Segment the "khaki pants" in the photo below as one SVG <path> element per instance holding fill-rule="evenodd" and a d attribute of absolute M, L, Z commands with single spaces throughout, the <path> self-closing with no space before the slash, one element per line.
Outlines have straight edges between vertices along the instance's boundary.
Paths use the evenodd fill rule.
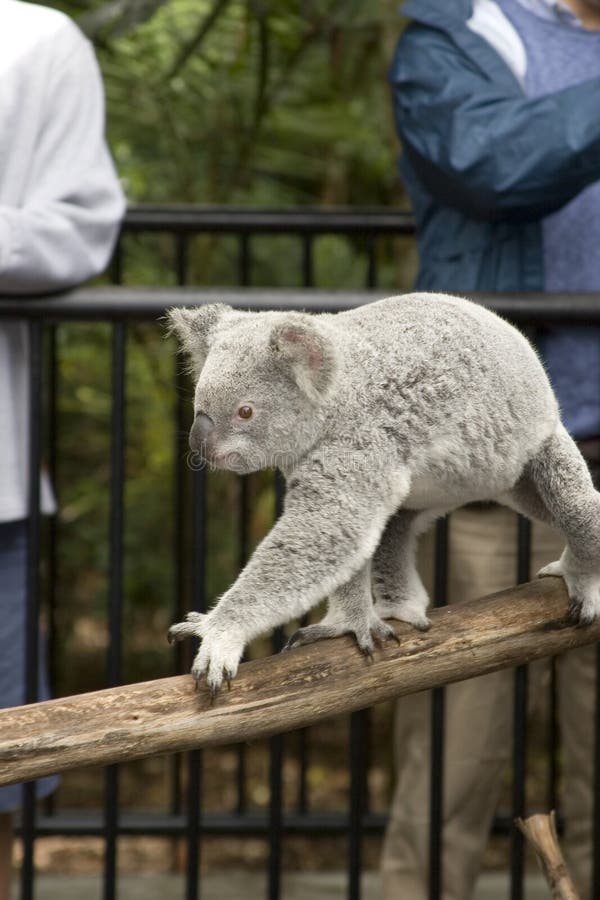
<path fill-rule="evenodd" d="M 446 687 L 446 702 L 443 830 L 443 900 L 470 900 L 499 796 L 502 773 L 511 757 L 514 670 L 506 670 Z M 397 706 L 396 749 L 397 781 L 382 858 L 383 900 L 426 900 L 429 827 L 430 693 L 424 693 L 400 699 Z M 558 660 L 559 711 L 564 757 L 564 810 L 567 828 L 562 846 L 583 900 L 590 897 L 593 794 L 593 738 L 596 648 L 592 646 L 571 651 Z M 476 598 L 516 584 L 516 514 L 504 507 L 468 507 L 452 514 L 449 531 L 449 602 Z M 561 554 L 565 540 L 547 525 L 533 524 L 531 574 Z M 432 572 L 433 533 L 423 539 L 420 551 L 421 572 Z M 546 661 L 530 666 L 530 699 L 534 699 Z"/>

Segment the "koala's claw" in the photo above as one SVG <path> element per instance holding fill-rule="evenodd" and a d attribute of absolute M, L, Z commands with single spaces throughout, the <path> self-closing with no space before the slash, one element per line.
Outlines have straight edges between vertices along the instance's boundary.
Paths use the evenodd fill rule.
<path fill-rule="evenodd" d="M 547 577 L 563 577 L 564 573 L 560 560 L 557 560 L 547 565 L 539 570 L 536 576 L 540 578 Z"/>
<path fill-rule="evenodd" d="M 561 576 L 566 584 L 569 597 L 569 603 L 567 616 L 568 621 L 577 626 L 585 627 L 597 619 L 600 615 L 600 574 L 596 571 L 582 571 L 570 561 L 566 552 L 561 559 L 550 564 L 539 571 L 537 577 L 554 576 Z"/>
<path fill-rule="evenodd" d="M 213 673 L 211 677 L 204 682 L 204 678 L 205 672 L 197 672 L 193 670 L 192 675 L 194 679 L 196 691 L 199 691 L 201 685 L 205 682 L 209 692 L 209 706 L 213 708 L 221 690 L 224 681 L 227 685 L 228 691 L 231 691 L 231 686 L 234 675 L 229 670 L 224 670 L 220 673 Z"/>
<path fill-rule="evenodd" d="M 224 680 L 231 691 L 231 682 L 237 673 L 238 667 L 244 651 L 245 641 L 243 632 L 229 625 L 215 621 L 214 611 L 208 614 L 194 612 L 188 613 L 184 621 L 172 625 L 167 635 L 170 641 L 179 641 L 191 636 L 202 640 L 192 665 L 191 672 L 197 690 L 205 682 L 210 693 L 210 703 L 212 707 Z"/>
<path fill-rule="evenodd" d="M 306 626 L 296 630 L 290 637 L 283 647 L 281 652 L 287 652 L 293 648 L 312 643 L 320 640 L 338 636 L 332 630 L 330 626 L 317 625 Z"/>
<path fill-rule="evenodd" d="M 360 647 L 360 642 L 356 633 L 353 629 L 339 625 L 318 623 L 303 627 L 294 632 L 282 649 L 282 652 L 287 651 L 293 648 L 305 645 L 326 639 L 338 637 L 345 634 L 353 633 Z"/>
<path fill-rule="evenodd" d="M 595 619 L 585 614 L 584 607 L 584 603 L 577 597 L 570 598 L 567 615 L 567 620 L 572 624 L 579 628 L 588 627 Z"/>
<path fill-rule="evenodd" d="M 373 638 L 375 645 L 380 649 L 384 647 L 387 641 L 394 641 L 400 647 L 401 642 L 399 637 L 394 632 L 382 636 L 378 635 L 374 635 Z"/>
<path fill-rule="evenodd" d="M 186 614 L 184 621 L 172 625 L 169 629 L 167 634 L 167 638 L 170 643 L 181 641 L 189 637 L 194 637 L 201 638 L 203 635 L 203 625 L 208 615 L 193 611 Z"/>
<path fill-rule="evenodd" d="M 581 606 L 578 603 L 571 599 L 569 602 L 567 613 L 567 620 L 570 624 L 578 626 L 581 624 L 580 619 Z"/>
<path fill-rule="evenodd" d="M 392 639 L 400 643 L 398 638 L 393 628 L 376 617 L 372 617 L 371 622 L 363 628 L 346 624 L 320 623 L 306 626 L 297 630 L 289 639 L 282 649 L 282 653 L 293 648 L 312 643 L 320 640 L 332 638 L 347 634 L 353 635 L 360 651 L 368 660 L 373 661 L 373 655 L 374 643 L 381 647 L 385 641 Z"/>
<path fill-rule="evenodd" d="M 373 617 L 370 628 L 371 633 L 375 642 L 378 646 L 382 646 L 389 640 L 395 641 L 399 646 L 400 640 L 393 627 L 389 625 L 381 619 Z"/>
<path fill-rule="evenodd" d="M 371 647 L 367 645 L 360 645 L 359 643 L 359 648 L 362 653 L 369 662 L 370 663 L 374 663 L 374 657 L 373 652 Z"/>

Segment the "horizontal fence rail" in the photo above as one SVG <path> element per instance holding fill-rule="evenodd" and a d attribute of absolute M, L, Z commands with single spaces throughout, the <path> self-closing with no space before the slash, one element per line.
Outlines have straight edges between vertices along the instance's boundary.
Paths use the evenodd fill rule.
<path fill-rule="evenodd" d="M 154 207 L 146 205 L 129 208 L 111 268 L 114 283 L 122 281 L 131 240 L 148 236 L 171 236 L 173 240 L 175 274 L 178 285 L 189 283 L 192 242 L 195 238 L 233 238 L 237 243 L 237 283 L 249 286 L 254 278 L 253 267 L 257 239 L 286 237 L 295 240 L 300 249 L 300 263 L 296 267 L 302 284 L 307 287 L 315 285 L 316 240 L 325 236 L 344 238 L 352 245 L 353 253 L 362 256 L 366 262 L 364 287 L 376 287 L 379 270 L 378 247 L 381 239 L 412 238 L 415 228 L 412 213 L 385 208 L 309 207 L 290 209 L 262 209 L 180 205 Z M 235 282 L 228 267 L 227 283 Z M 285 283 L 293 274 L 293 268 L 288 268 Z"/>
<path fill-rule="evenodd" d="M 202 207 L 174 204 L 154 207 L 149 205 L 129 207 L 123 226 L 125 233 L 138 233 L 154 231 L 177 233 L 194 233 L 303 234 L 340 234 L 413 235 L 415 229 L 414 218 L 411 213 L 395 211 L 383 208 L 300 208 L 269 210 L 238 207 Z"/>
<path fill-rule="evenodd" d="M 305 310 L 309 312 L 339 312 L 389 297 L 390 293 L 379 290 L 329 291 L 316 289 L 230 288 L 131 288 L 111 286 L 83 288 L 65 294 L 40 298 L 0 297 L 0 318 L 16 318 L 46 322 L 67 321 L 122 321 L 153 320 L 163 315 L 167 309 L 176 306 L 192 306 L 221 301 L 238 309 L 257 311 L 272 310 Z M 499 294 L 489 295 L 464 293 L 465 298 L 473 300 L 518 325 L 531 326 L 558 324 L 600 324 L 600 295 L 594 294 Z"/>

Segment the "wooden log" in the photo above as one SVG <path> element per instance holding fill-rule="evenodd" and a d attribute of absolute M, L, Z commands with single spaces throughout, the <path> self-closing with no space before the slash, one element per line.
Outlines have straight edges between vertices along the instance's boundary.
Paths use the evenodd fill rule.
<path fill-rule="evenodd" d="M 579 896 L 572 881 L 562 854 L 558 840 L 556 829 L 554 811 L 550 815 L 538 814 L 533 815 L 524 820 L 520 818 L 516 819 L 516 824 L 532 846 L 535 852 L 551 891 L 552 900 L 579 900 Z"/>
<path fill-rule="evenodd" d="M 324 641 L 269 658 L 243 663 L 230 691 L 223 690 L 212 707 L 205 686 L 196 691 L 191 676 L 185 675 L 99 691 L 0 711 L 0 784 L 14 783 L 82 766 L 113 763 L 158 754 L 259 738 L 302 727 L 340 713 L 347 713 L 393 698 L 556 654 L 600 640 L 600 621 L 584 628 L 573 626 L 567 618 L 568 599 L 562 579 L 548 577 L 478 600 L 432 611 L 432 628 L 423 634 L 402 623 L 395 623 L 400 645 L 390 642 L 376 652 L 372 664 L 361 655 L 350 637 Z"/>

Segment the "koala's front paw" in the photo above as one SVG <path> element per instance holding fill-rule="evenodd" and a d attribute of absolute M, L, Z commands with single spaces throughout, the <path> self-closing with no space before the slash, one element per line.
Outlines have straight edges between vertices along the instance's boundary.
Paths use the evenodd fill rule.
<path fill-rule="evenodd" d="M 183 640 L 188 637 L 192 637 L 203 638 L 203 624 L 207 618 L 207 614 L 196 612 L 188 612 L 183 622 L 173 624 L 169 629 L 167 637 L 170 643 Z"/>
<path fill-rule="evenodd" d="M 575 624 L 583 626 L 591 624 L 600 614 L 600 573 L 596 572 L 592 573 L 579 571 L 573 561 L 565 560 L 564 555 L 561 559 L 546 566 L 538 572 L 538 577 L 557 576 L 564 578 L 570 600 L 568 614 L 570 620 Z"/>
<path fill-rule="evenodd" d="M 197 637 L 203 641 L 192 665 L 191 672 L 198 686 L 203 676 L 205 676 L 213 702 L 224 681 L 229 685 L 237 673 L 245 644 L 243 637 L 231 626 L 217 624 L 210 614 L 188 613 L 184 621 L 171 626 L 168 635 L 170 641 L 184 639 L 188 637 Z"/>
<path fill-rule="evenodd" d="M 206 675 L 206 680 L 213 699 L 215 698 L 224 681 L 226 681 L 229 689 L 232 680 L 237 673 L 244 649 L 244 640 L 229 632 L 209 631 L 203 638 L 201 646 L 193 662 L 191 672 L 197 683 Z"/>

